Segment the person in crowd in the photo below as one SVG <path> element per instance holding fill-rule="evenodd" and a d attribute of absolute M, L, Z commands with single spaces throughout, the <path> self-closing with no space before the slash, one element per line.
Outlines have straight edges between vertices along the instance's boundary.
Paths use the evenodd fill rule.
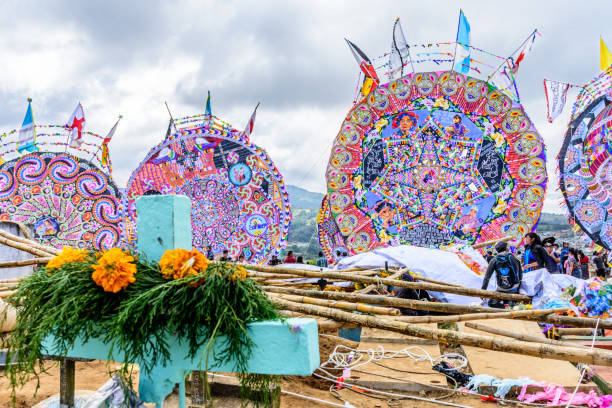
<path fill-rule="evenodd" d="M 304 264 L 303 256 L 301 255 L 300 254 L 297 258 L 296 263 L 299 264 Z"/>
<path fill-rule="evenodd" d="M 336 264 L 340 262 L 341 261 L 343 257 L 342 258 L 342 254 L 340 250 L 336 250 L 335 262 Z"/>
<path fill-rule="evenodd" d="M 320 251 L 318 255 L 318 260 L 317 258 L 316 264 L 317 266 L 323 268 L 327 268 L 328 266 L 328 262 L 323 253 L 323 252 Z"/>
<path fill-rule="evenodd" d="M 606 278 L 606 261 L 604 257 L 603 258 L 604 253 L 603 249 L 602 251 L 595 251 L 593 257 L 593 261 L 595 268 L 596 272 L 596 276 L 601 278 L 604 279 Z"/>
<path fill-rule="evenodd" d="M 237 259 L 237 262 L 240 263 L 244 263 L 245 261 L 245 257 L 242 253 Z"/>
<path fill-rule="evenodd" d="M 497 285 L 497 291 L 509 293 L 518 293 L 522 281 L 523 273 L 519 260 L 508 251 L 508 246 L 506 242 L 498 242 L 495 246 L 497 254 L 491 261 L 488 266 L 483 282 L 482 289 L 486 291 L 491 277 L 495 273 Z M 503 308 L 505 301 L 501 301 L 497 299 L 489 299 L 489 306 L 494 307 Z M 512 302 L 506 302 L 509 304 Z"/>
<path fill-rule="evenodd" d="M 488 262 L 486 263 L 490 263 L 491 261 L 494 257 L 493 252 L 490 250 L 488 250 L 486 254 L 485 259 Z"/>
<path fill-rule="evenodd" d="M 220 259 L 220 261 L 224 262 L 228 262 L 232 260 L 230 259 L 229 254 L 227 248 L 226 250 L 223 250 L 222 255 Z"/>
<path fill-rule="evenodd" d="M 589 279 L 589 259 L 582 250 L 578 250 L 577 252 L 578 256 L 578 260 L 580 264 L 581 274 L 581 278 L 585 280 Z"/>
<path fill-rule="evenodd" d="M 557 243 L 553 243 L 553 257 L 559 259 L 557 266 L 557 270 L 558 270 L 560 274 L 562 270 L 561 257 L 559 246 Z"/>
<path fill-rule="evenodd" d="M 348 253 L 345 251 L 344 253 L 343 251 L 342 257 L 344 258 L 348 257 Z"/>
<path fill-rule="evenodd" d="M 568 248 L 568 256 L 564 264 L 564 269 L 566 274 L 573 276 L 577 278 L 581 278 L 582 272 L 581 274 L 580 264 L 578 258 L 577 251 L 573 248 Z"/>
<path fill-rule="evenodd" d="M 537 233 L 533 232 L 529 232 L 524 237 L 524 248 L 525 250 L 523 256 L 523 271 L 527 273 L 534 270 L 546 267 L 546 260 L 548 255 L 542 246 L 541 239 Z"/>
<path fill-rule="evenodd" d="M 565 268 L 564 266 L 569 254 L 569 243 L 567 242 L 563 242 L 561 251 L 560 255 L 562 269 L 562 273 L 566 273 Z"/>
<path fill-rule="evenodd" d="M 206 246 L 206 256 L 208 260 L 214 260 L 214 254 L 212 250 L 212 246 L 211 245 L 207 245 L 209 246 Z"/>
<path fill-rule="evenodd" d="M 280 260 L 279 260 L 277 255 L 272 255 L 270 260 L 269 263 L 270 266 L 275 266 L 280 264 Z"/>
<path fill-rule="evenodd" d="M 560 258 L 556 257 L 553 249 L 553 244 L 550 242 L 546 242 L 544 245 L 547 254 L 546 265 L 547 270 L 552 274 L 560 273 L 559 266 Z"/>
<path fill-rule="evenodd" d="M 288 264 L 291 263 L 296 263 L 297 260 L 296 259 L 294 256 L 293 251 L 288 251 L 287 256 L 284 261 L 284 263 Z"/>

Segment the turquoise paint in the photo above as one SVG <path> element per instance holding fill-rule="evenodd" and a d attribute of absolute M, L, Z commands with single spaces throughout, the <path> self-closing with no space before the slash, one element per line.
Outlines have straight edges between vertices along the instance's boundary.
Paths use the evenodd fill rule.
<path fill-rule="evenodd" d="M 292 318 L 285 321 L 263 321 L 248 325 L 247 334 L 256 345 L 248 362 L 247 372 L 261 374 L 284 375 L 311 375 L 320 363 L 318 340 L 318 328 L 315 319 Z M 135 201 L 138 214 L 138 252 L 145 254 L 150 261 L 158 261 L 166 250 L 178 248 L 192 249 L 191 226 L 191 202 L 188 197 L 173 195 L 142 196 Z M 180 408 L 185 408 L 184 379 L 192 370 L 205 370 L 204 347 L 191 359 L 188 355 L 188 345 L 175 336 L 169 335 L 166 340 L 171 352 L 171 359 L 165 366 L 157 365 L 147 372 L 141 369 L 139 380 L 139 396 L 142 401 L 156 403 L 157 407 L 161 408 L 166 397 L 178 382 Z M 125 360 L 124 352 L 116 349 L 110 354 L 110 347 L 97 337 L 84 342 L 78 338 L 64 357 L 85 358 L 116 361 L 121 362 Z M 225 337 L 219 337 L 215 343 L 209 357 L 209 371 L 226 372 L 235 372 L 235 361 L 223 364 L 214 358 L 214 349 L 220 350 L 226 341 Z M 54 337 L 49 336 L 42 343 L 46 354 L 57 355 Z M 138 361 L 147 361 L 151 357 L 143 354 Z"/>
<path fill-rule="evenodd" d="M 158 261 L 166 250 L 180 248 L 191 250 L 192 246 L 191 211 L 191 201 L 188 197 L 180 195 L 155 195 L 151 196 L 142 196 L 136 200 L 138 241 L 138 251 L 145 254 L 150 261 Z"/>
<path fill-rule="evenodd" d="M 352 341 L 359 342 L 360 342 L 361 333 L 362 329 L 360 328 L 339 328 L 338 331 L 338 336 Z"/>
<path fill-rule="evenodd" d="M 318 344 L 318 329 L 315 319 L 291 318 L 284 321 L 266 321 L 249 324 L 247 334 L 256 344 L 248 364 L 247 372 L 262 374 L 285 375 L 311 375 L 320 363 Z M 171 392 L 175 384 L 183 385 L 184 379 L 192 370 L 205 370 L 205 346 L 201 348 L 193 359 L 188 357 L 188 345 L 175 336 L 168 336 L 167 340 L 172 356 L 166 366 L 158 365 L 149 372 L 141 371 L 139 389 L 140 398 L 144 401 L 159 403 Z M 116 361 L 120 362 L 124 360 L 124 354 L 116 349 L 110 354 L 110 347 L 99 338 L 93 338 L 86 342 L 78 339 L 65 356 Z M 214 358 L 211 351 L 209 359 L 209 371 L 226 372 L 235 372 L 235 361 L 223 364 Z M 54 338 L 50 336 L 43 341 L 44 352 L 52 355 L 57 354 Z M 218 350 L 226 343 L 224 337 L 220 337 L 214 344 L 214 348 Z M 141 360 L 147 360 L 149 356 L 144 355 Z"/>

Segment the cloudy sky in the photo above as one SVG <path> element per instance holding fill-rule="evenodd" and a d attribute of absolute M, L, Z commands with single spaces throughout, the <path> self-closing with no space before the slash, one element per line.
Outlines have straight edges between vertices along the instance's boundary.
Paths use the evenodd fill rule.
<path fill-rule="evenodd" d="M 0 19 L 3 32 L 0 36 L 0 87 L 1 97 L 0 124 L 4 132 L 21 126 L 28 96 L 32 98 L 36 123 L 63 124 L 79 100 L 84 106 L 88 130 L 105 135 L 120 113 L 125 116 L 110 146 L 116 180 L 122 187 L 148 150 L 163 138 L 169 119 L 163 101 L 167 101 L 175 117 L 203 113 L 207 89 L 211 91 L 213 113 L 241 130 L 257 102 L 261 102 L 252 141 L 266 149 L 285 177 L 286 182 L 319 192 L 325 191 L 324 173 L 332 141 L 352 103 L 359 69 L 342 39 L 347 36 L 372 57 L 388 52 L 394 19 L 400 16 L 409 44 L 454 41 L 460 5 L 471 24 L 473 45 L 503 55 L 510 54 L 535 27 L 541 32 L 531 54 L 518 72 L 519 89 L 524 106 L 548 145 L 550 181 L 544 210 L 560 212 L 554 161 L 560 147 L 569 109 L 551 125 L 546 122 L 546 104 L 542 83 L 543 77 L 582 85 L 599 72 L 599 36 L 612 45 L 611 12 L 610 1 L 520 1 L 506 2 L 462 1 L 415 2 L 411 1 L 216 1 L 9 1 L 0 4 Z"/>

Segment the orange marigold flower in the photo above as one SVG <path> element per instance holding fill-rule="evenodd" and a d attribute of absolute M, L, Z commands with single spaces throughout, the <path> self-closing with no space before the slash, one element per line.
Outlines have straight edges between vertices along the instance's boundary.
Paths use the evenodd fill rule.
<path fill-rule="evenodd" d="M 158 264 L 160 267 L 162 275 L 165 279 L 179 279 L 188 276 L 196 275 L 208 268 L 209 262 L 207 258 L 200 252 L 196 249 L 189 251 L 185 249 L 179 248 L 172 250 L 167 250 L 163 255 Z"/>
<path fill-rule="evenodd" d="M 74 262 L 85 261 L 88 254 L 86 250 L 81 249 L 77 249 L 70 247 L 64 247 L 61 252 L 47 263 L 47 269 L 56 269 L 60 268 L 63 264 L 68 263 Z"/>
<path fill-rule="evenodd" d="M 234 282 L 240 281 L 238 280 L 243 281 L 247 276 L 247 271 L 244 267 L 240 266 L 234 266 L 231 278 Z"/>
<path fill-rule="evenodd" d="M 119 248 L 113 248 L 102 253 L 102 255 L 98 260 L 97 264 L 92 265 L 93 271 L 92 278 L 97 285 L 102 287 L 104 291 L 116 293 L 125 288 L 131 283 L 135 282 L 135 274 L 137 270 L 134 257 L 124 252 Z"/>

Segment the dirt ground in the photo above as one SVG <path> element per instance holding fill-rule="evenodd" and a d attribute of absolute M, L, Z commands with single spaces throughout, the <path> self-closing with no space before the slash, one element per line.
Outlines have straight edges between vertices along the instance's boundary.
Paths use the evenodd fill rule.
<path fill-rule="evenodd" d="M 57 363 L 47 362 L 47 373 L 40 376 L 40 387 L 36 393 L 37 383 L 36 379 L 31 380 L 22 388 L 17 391 L 16 407 L 21 408 L 30 407 L 58 393 L 59 389 L 59 367 Z M 282 381 L 281 386 L 283 390 L 312 397 L 344 406 L 344 401 L 336 398 L 329 392 L 330 382 L 312 377 L 292 377 Z M 88 362 L 76 362 L 76 374 L 75 378 L 77 390 L 96 390 L 107 381 L 110 376 L 109 371 L 116 368 L 118 364 L 99 361 Z M 339 396 L 357 408 L 382 408 L 421 407 L 441 407 L 437 404 L 413 400 L 391 401 L 386 398 L 377 399 L 367 395 L 373 395 L 344 389 L 339 392 Z M 330 407 L 331 405 L 287 395 L 281 395 L 281 408 L 299 408 Z M 482 403 L 478 397 L 460 395 L 442 399 L 445 401 L 470 407 L 481 407 L 490 406 L 490 403 Z M 0 408 L 11 407 L 9 382 L 6 377 L 0 375 Z M 340 341 L 320 337 L 320 346 L 321 360 L 325 361 L 334 348 Z M 214 399 L 214 407 L 219 408 L 235 408 L 240 407 L 240 398 L 220 397 Z M 178 408 L 178 396 L 174 394 L 169 396 L 164 405 L 165 408 Z M 435 398 L 443 395 L 420 392 L 411 395 L 423 398 Z M 138 378 L 133 378 L 136 384 Z"/>

